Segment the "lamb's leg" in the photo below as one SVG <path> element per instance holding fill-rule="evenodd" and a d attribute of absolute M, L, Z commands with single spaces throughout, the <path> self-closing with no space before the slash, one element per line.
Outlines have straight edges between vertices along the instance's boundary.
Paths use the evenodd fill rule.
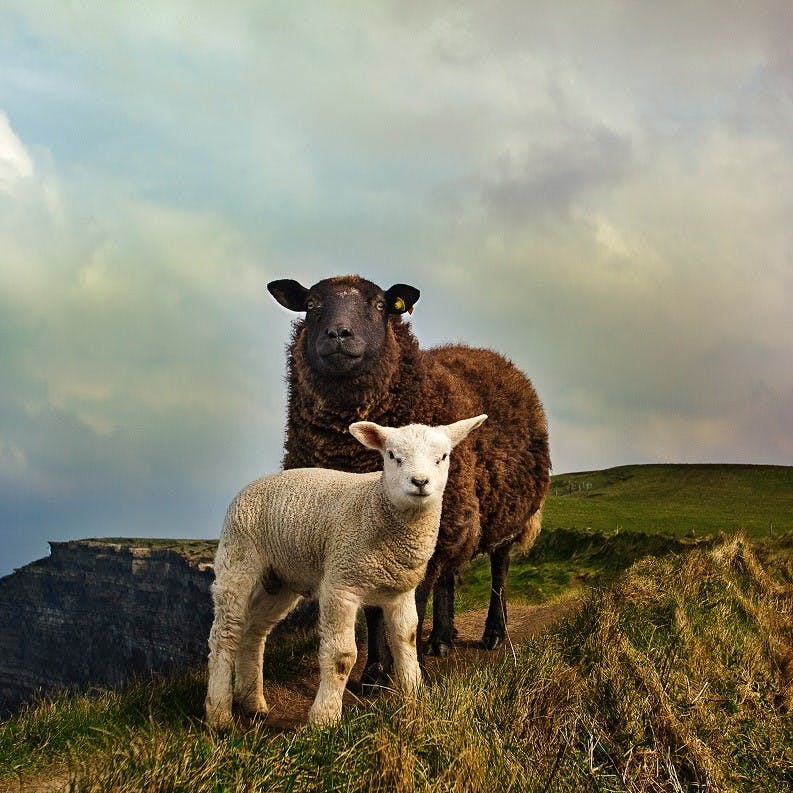
<path fill-rule="evenodd" d="M 417 640 L 418 622 L 415 593 L 412 591 L 395 597 L 390 603 L 383 603 L 383 611 L 388 637 L 393 655 L 396 680 L 402 691 L 415 692 L 421 683 L 422 676 L 417 657 Z"/>
<path fill-rule="evenodd" d="M 510 562 L 510 545 L 503 545 L 490 553 L 491 577 L 491 596 L 482 641 L 483 646 L 489 650 L 495 649 L 502 644 L 506 636 L 506 622 L 507 618 L 505 585 Z"/>
<path fill-rule="evenodd" d="M 341 718 L 342 698 L 346 683 L 357 656 L 357 650 L 355 640 L 355 620 L 360 600 L 351 593 L 335 591 L 319 594 L 320 613 L 319 622 L 320 644 L 319 649 L 320 683 L 318 691 L 309 713 L 309 720 L 312 725 L 322 726 L 335 723 Z"/>
<path fill-rule="evenodd" d="M 379 607 L 366 606 L 364 610 L 367 627 L 367 663 L 361 677 L 360 686 L 355 687 L 356 693 L 367 695 L 371 695 L 381 688 L 388 685 L 390 672 L 393 664 L 391 652 L 387 644 L 382 611 Z"/>
<path fill-rule="evenodd" d="M 446 658 L 454 645 L 454 594 L 455 582 L 453 573 L 444 573 L 433 588 L 433 627 L 428 641 L 427 654 Z"/>
<path fill-rule="evenodd" d="M 250 595 L 257 582 L 256 577 L 225 574 L 220 570 L 212 589 L 215 615 L 209 638 L 208 684 L 205 705 L 206 720 L 209 726 L 216 729 L 225 729 L 232 724 L 232 678 L 237 650 L 245 626 Z"/>
<path fill-rule="evenodd" d="M 274 626 L 289 613 L 299 598 L 295 593 L 285 589 L 281 589 L 275 592 L 266 592 L 260 581 L 251 596 L 246 624 L 240 640 L 235 667 L 234 698 L 247 713 L 265 716 L 269 710 L 263 694 L 262 663 L 266 638 Z"/>

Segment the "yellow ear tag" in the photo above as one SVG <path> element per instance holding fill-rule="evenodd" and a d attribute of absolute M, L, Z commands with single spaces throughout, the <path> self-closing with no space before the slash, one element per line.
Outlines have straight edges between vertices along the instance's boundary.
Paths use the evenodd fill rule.
<path fill-rule="evenodd" d="M 404 301 L 401 297 L 397 297 L 394 302 L 393 306 L 396 311 L 401 313 L 406 310 L 406 306 Z"/>

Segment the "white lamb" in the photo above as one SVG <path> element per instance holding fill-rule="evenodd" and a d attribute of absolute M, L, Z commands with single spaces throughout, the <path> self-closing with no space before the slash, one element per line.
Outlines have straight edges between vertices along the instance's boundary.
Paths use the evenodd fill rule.
<path fill-rule="evenodd" d="M 417 615 L 414 595 L 436 543 L 451 449 L 487 418 L 483 415 L 441 427 L 411 425 L 396 429 L 363 421 L 350 425 L 350 432 L 363 444 L 382 453 L 385 464 L 382 472 L 356 474 L 316 468 L 292 469 L 253 482 L 239 493 L 228 509 L 215 560 L 215 581 L 212 587 L 215 615 L 209 639 L 209 680 L 205 704 L 207 724 L 214 728 L 225 728 L 232 722 L 232 697 L 249 713 L 267 715 L 262 683 L 262 662 L 266 636 L 303 596 L 318 596 L 320 685 L 308 717 L 311 723 L 324 726 L 340 720 L 344 688 L 357 656 L 354 628 L 357 609 L 364 604 L 382 607 L 397 680 L 403 691 L 415 691 L 422 680 L 416 652 Z"/>

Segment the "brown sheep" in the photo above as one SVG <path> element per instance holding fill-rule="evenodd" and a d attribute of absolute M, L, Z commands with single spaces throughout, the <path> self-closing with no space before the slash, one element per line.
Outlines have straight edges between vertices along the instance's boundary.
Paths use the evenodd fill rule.
<path fill-rule="evenodd" d="M 420 630 L 429 592 L 434 586 L 433 627 L 426 652 L 445 656 L 453 645 L 454 572 L 478 553 L 490 554 L 492 582 L 491 600 L 482 641 L 489 650 L 501 645 L 506 635 L 506 604 L 504 592 L 510 549 L 515 542 L 529 548 L 539 532 L 539 514 L 548 489 L 551 469 L 546 418 L 532 384 L 509 360 L 489 350 L 453 344 L 423 351 L 401 315 L 412 310 L 421 293 L 413 287 L 398 283 L 386 291 L 357 275 L 322 280 L 309 289 L 290 279 L 274 281 L 267 288 L 279 303 L 292 311 L 305 312 L 305 319 L 295 321 L 288 353 L 288 411 L 284 467 L 326 467 L 354 472 L 377 471 L 380 458 L 357 443 L 346 428 L 355 421 L 366 420 L 393 427 L 412 423 L 447 424 L 466 416 L 487 413 L 490 419 L 477 434 L 460 445 L 452 459 L 437 545 L 416 598 Z M 363 683 L 381 682 L 391 665 L 378 610 L 367 610 L 368 658 Z"/>

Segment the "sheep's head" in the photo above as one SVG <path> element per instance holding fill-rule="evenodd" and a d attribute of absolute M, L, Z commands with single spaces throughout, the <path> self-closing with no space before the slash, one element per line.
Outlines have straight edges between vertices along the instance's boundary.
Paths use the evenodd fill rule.
<path fill-rule="evenodd" d="M 404 284 L 397 284 L 385 291 L 375 284 L 356 275 L 322 280 L 309 289 L 290 279 L 271 281 L 267 288 L 279 303 L 292 311 L 305 312 L 305 331 L 307 335 L 307 356 L 311 367 L 320 374 L 333 377 L 356 377 L 369 371 L 379 356 L 385 341 L 389 320 L 406 312 L 411 312 L 420 294 L 414 287 Z"/>
<path fill-rule="evenodd" d="M 364 421 L 351 424 L 349 428 L 352 435 L 365 446 L 380 452 L 384 459 L 383 480 L 387 496 L 396 507 L 403 510 L 438 507 L 446 484 L 449 468 L 449 456 L 452 448 L 465 438 L 471 431 L 482 424 L 488 416 L 480 415 L 473 418 L 462 420 L 449 425 L 434 427 L 414 424 L 399 428 L 385 428 L 373 422 Z"/>

